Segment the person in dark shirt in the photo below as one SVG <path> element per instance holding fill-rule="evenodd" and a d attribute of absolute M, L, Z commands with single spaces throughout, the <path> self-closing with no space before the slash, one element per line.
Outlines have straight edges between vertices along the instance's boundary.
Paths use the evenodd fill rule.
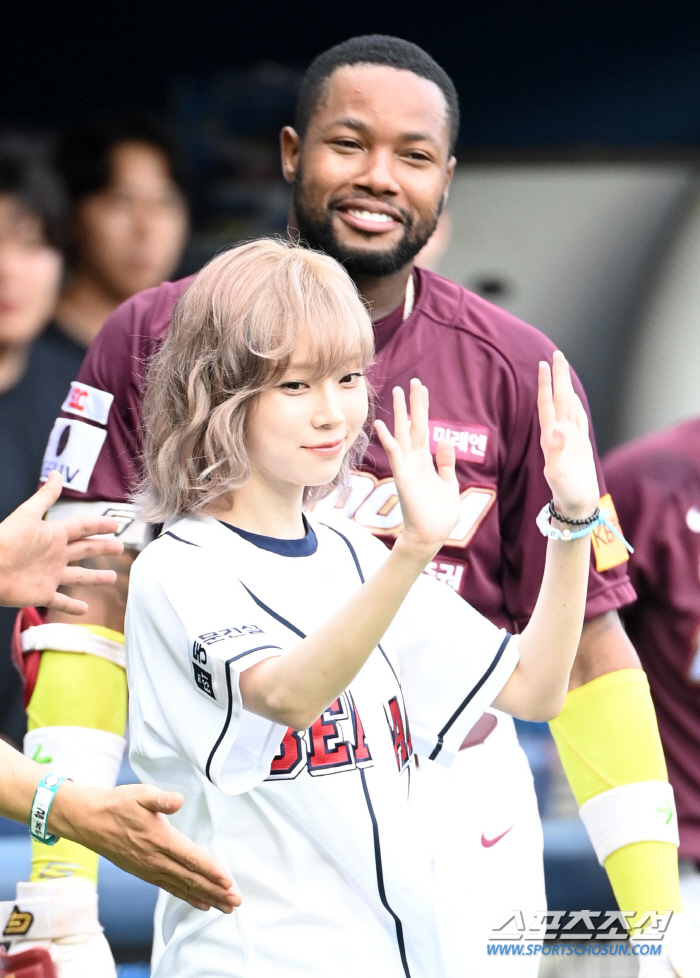
<path fill-rule="evenodd" d="M 65 183 L 70 203 L 67 280 L 57 307 L 56 322 L 50 333 L 84 352 L 106 319 L 119 304 L 141 290 L 161 283 L 175 271 L 181 258 L 189 227 L 189 211 L 184 189 L 184 177 L 175 146 L 163 127 L 147 116 L 96 117 L 65 133 L 56 153 L 56 169 Z"/>
<path fill-rule="evenodd" d="M 4 518 L 35 490 L 46 440 L 68 386 L 77 374 L 84 354 L 62 342 L 60 337 L 42 334 L 53 313 L 61 282 L 66 205 L 60 182 L 49 167 L 38 146 L 18 137 L 0 137 L 0 456 L 3 460 L 3 472 L 0 484 L 0 519 Z M 0 607 L 0 734 L 20 745 L 26 724 L 21 696 L 21 684 L 10 663 L 9 644 L 16 612 Z"/>

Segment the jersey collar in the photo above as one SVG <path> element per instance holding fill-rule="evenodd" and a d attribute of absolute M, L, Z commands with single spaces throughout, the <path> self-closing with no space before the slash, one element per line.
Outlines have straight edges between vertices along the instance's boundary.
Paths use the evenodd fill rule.
<path fill-rule="evenodd" d="M 295 539 L 283 539 L 261 535 L 243 530 L 223 521 L 218 521 L 223 525 L 250 543 L 259 548 L 282 556 L 293 557 L 302 557 L 314 554 L 318 547 L 318 541 L 315 532 L 302 513 L 306 533 L 304 537 Z"/>

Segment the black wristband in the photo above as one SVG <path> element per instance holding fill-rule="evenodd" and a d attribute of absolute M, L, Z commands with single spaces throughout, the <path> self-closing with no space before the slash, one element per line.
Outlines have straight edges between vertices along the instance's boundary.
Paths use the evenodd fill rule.
<path fill-rule="evenodd" d="M 566 517 L 558 513 L 554 508 L 553 499 L 549 503 L 549 510 L 550 516 L 562 523 L 570 525 L 582 527 L 587 526 L 596 521 L 600 515 L 600 510 L 598 506 L 590 517 L 579 519 L 574 519 Z"/>

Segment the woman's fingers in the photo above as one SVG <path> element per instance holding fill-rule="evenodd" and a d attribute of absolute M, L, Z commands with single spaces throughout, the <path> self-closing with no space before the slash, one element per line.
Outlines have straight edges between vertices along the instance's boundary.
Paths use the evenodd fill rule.
<path fill-rule="evenodd" d="M 575 422 L 580 432 L 587 437 L 589 436 L 589 420 L 580 397 L 574 393 L 576 408 Z"/>
<path fill-rule="evenodd" d="M 577 396 L 573 386 L 569 364 L 561 351 L 555 351 L 553 355 L 552 370 L 553 399 L 557 421 L 569 421 L 576 424 L 577 414 Z"/>
<path fill-rule="evenodd" d="M 546 361 L 539 361 L 537 404 L 541 431 L 543 439 L 547 440 L 556 422 L 555 408 L 553 399 L 552 382 L 552 372 L 549 365 Z"/>
<path fill-rule="evenodd" d="M 404 454 L 407 454 L 410 449 L 411 442 L 410 431 L 410 426 L 405 396 L 402 388 L 397 386 L 393 388 L 394 437 Z"/>
<path fill-rule="evenodd" d="M 429 411 L 429 399 L 428 390 L 418 378 L 413 378 L 410 383 L 410 400 L 411 414 L 410 435 L 412 447 L 416 449 L 426 448 L 429 440 L 429 427 L 428 423 Z"/>
<path fill-rule="evenodd" d="M 429 397 L 428 390 L 417 377 L 410 381 L 410 417 L 407 409 L 406 400 L 403 390 L 399 387 L 393 388 L 394 432 L 393 436 L 384 421 L 375 421 L 375 430 L 388 456 L 395 475 L 398 467 L 409 459 L 413 453 L 429 452 Z"/>
<path fill-rule="evenodd" d="M 444 441 L 437 443 L 435 459 L 438 475 L 445 482 L 456 482 L 457 480 L 455 467 L 456 461 L 454 446 Z"/>
<path fill-rule="evenodd" d="M 396 474 L 397 469 L 400 465 L 402 457 L 401 449 L 397 440 L 393 437 L 385 423 L 380 420 L 375 420 L 374 424 L 374 428 L 385 451 L 389 460 L 392 470 Z"/>

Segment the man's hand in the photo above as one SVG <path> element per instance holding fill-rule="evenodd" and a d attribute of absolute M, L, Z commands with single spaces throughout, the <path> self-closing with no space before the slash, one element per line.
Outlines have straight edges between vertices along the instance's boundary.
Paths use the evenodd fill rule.
<path fill-rule="evenodd" d="M 232 879 L 201 849 L 170 825 L 165 816 L 178 811 L 184 800 L 178 792 L 165 792 L 148 785 L 125 785 L 106 791 L 64 782 L 56 795 L 49 818 L 50 830 L 96 851 L 124 870 L 162 888 L 199 909 L 207 911 L 212 905 L 227 914 L 241 903 L 241 896 L 234 890 Z"/>
<path fill-rule="evenodd" d="M 114 583 L 116 576 L 112 570 L 95 570 L 67 564 L 88 557 L 122 553 L 123 545 L 116 539 L 86 539 L 97 534 L 115 533 L 119 528 L 116 520 L 104 517 L 49 521 L 43 519 L 44 515 L 61 494 L 62 482 L 60 474 L 53 471 L 40 489 L 0 524 L 0 604 L 13 607 L 38 606 L 53 608 L 71 615 L 83 615 L 87 610 L 87 603 L 57 592 L 60 585 L 97 585 Z"/>

